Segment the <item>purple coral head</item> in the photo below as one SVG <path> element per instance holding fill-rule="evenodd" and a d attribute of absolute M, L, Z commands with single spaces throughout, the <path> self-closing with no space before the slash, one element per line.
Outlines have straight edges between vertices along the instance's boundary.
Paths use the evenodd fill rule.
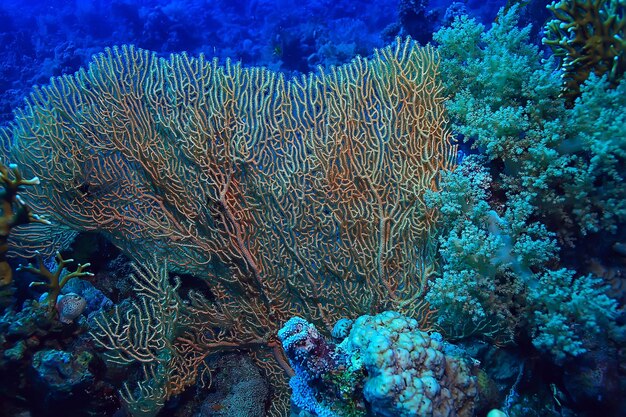
<path fill-rule="evenodd" d="M 279 330 L 278 336 L 283 346 L 285 352 L 296 372 L 303 372 L 307 374 L 311 377 L 317 377 L 333 368 L 335 364 L 334 357 L 334 345 L 328 343 L 324 337 L 317 330 L 314 325 L 299 317 L 293 317 Z"/>
<path fill-rule="evenodd" d="M 282 343 L 284 349 L 289 358 L 309 355 L 315 348 L 318 343 L 323 339 L 313 324 L 309 323 L 304 319 L 299 317 L 293 317 L 278 331 L 278 336 Z"/>

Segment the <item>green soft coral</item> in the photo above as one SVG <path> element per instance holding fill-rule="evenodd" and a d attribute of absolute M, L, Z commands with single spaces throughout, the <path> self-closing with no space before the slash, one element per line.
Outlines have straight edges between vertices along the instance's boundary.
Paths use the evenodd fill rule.
<path fill-rule="evenodd" d="M 485 336 L 503 343 L 512 341 L 519 328 L 521 315 L 526 310 L 522 299 L 527 282 L 533 279 L 533 270 L 542 268 L 556 257 L 557 248 L 552 234 L 543 227 L 524 216 L 524 210 L 506 210 L 501 214 L 490 204 L 491 196 L 489 190 L 492 180 L 486 169 L 480 163 L 480 158 L 469 156 L 454 172 L 445 174 L 442 179 L 441 190 L 427 195 L 428 204 L 439 209 L 443 215 L 441 225 L 442 235 L 440 249 L 442 264 L 442 274 L 433 280 L 426 297 L 429 302 L 438 312 L 438 324 L 451 338 L 463 338 L 471 336 Z"/>
<path fill-rule="evenodd" d="M 604 331 L 613 327 L 617 312 L 617 302 L 606 295 L 607 289 L 599 278 L 588 275 L 575 277 L 575 272 L 564 268 L 553 271 L 547 271 L 541 275 L 537 283 L 531 287 L 528 296 L 530 304 L 534 306 L 535 310 L 532 320 L 535 326 L 533 338 L 533 343 L 537 348 L 548 351 L 559 361 L 564 360 L 568 355 L 575 356 L 587 351 L 585 344 L 587 338 L 600 336 Z"/>
<path fill-rule="evenodd" d="M 485 32 L 485 27 L 474 19 L 464 15 L 457 17 L 450 27 L 442 28 L 432 36 L 438 44 L 442 60 L 441 68 L 445 87 L 451 92 L 468 91 L 471 95 L 488 101 L 495 105 L 517 98 L 525 78 L 519 74 L 529 74 L 539 67 L 535 59 L 539 49 L 528 42 L 530 27 L 521 29 L 516 27 L 518 6 L 514 6 L 507 13 L 502 13 L 489 31 Z"/>
<path fill-rule="evenodd" d="M 589 79 L 581 88 L 581 95 L 576 101 L 573 108 L 569 110 L 563 124 L 566 139 L 558 145 L 559 152 L 571 154 L 574 161 L 570 164 L 574 169 L 571 174 L 571 181 L 564 182 L 564 190 L 576 220 L 584 232 L 607 231 L 612 234 L 618 233 L 618 225 L 626 220 L 626 174 L 625 170 L 626 160 L 626 87 L 626 80 L 622 80 L 615 88 L 611 88 L 608 78 L 591 75 Z"/>
<path fill-rule="evenodd" d="M 555 65 L 551 62 L 542 63 L 539 49 L 529 43 L 530 27 L 517 28 L 517 6 L 502 15 L 489 31 L 480 33 L 485 28 L 473 19 L 465 17 L 457 18 L 451 27 L 440 30 L 433 37 L 440 44 L 438 49 L 442 59 L 442 76 L 446 83 L 451 99 L 448 104 L 455 131 L 475 140 L 474 145 L 491 159 L 501 159 L 515 167 L 513 162 L 530 146 L 535 142 L 535 138 L 528 135 L 529 129 L 540 127 L 542 121 L 553 116 L 560 109 L 554 102 L 560 91 L 560 79 L 552 73 Z M 462 52 L 456 44 L 466 33 L 467 37 L 478 41 L 463 45 Z"/>
<path fill-rule="evenodd" d="M 583 261 L 562 271 L 561 245 L 566 244 L 575 249 L 594 244 L 589 235 L 600 232 L 608 247 L 623 233 L 626 198 L 625 166 L 626 162 L 626 86 L 623 81 L 614 86 L 607 77 L 590 76 L 581 89 L 580 96 L 569 109 L 561 93 L 561 73 L 553 59 L 545 59 L 529 40 L 529 28 L 517 29 L 517 7 L 500 14 L 497 22 L 489 31 L 472 19 L 462 17 L 435 35 L 442 59 L 442 71 L 451 99 L 448 106 L 454 129 L 484 155 L 482 162 L 470 156 L 456 171 L 442 176 L 441 191 L 429 195 L 429 203 L 441 210 L 441 273 L 429 288 L 427 299 L 438 311 L 438 323 L 451 337 L 484 336 L 502 341 L 521 333 L 532 337 L 537 347 L 554 355 L 557 360 L 584 352 L 589 337 L 612 326 L 614 302 L 607 298 L 595 278 L 574 271 Z M 577 294 L 597 297 L 608 316 L 606 321 L 597 320 L 602 308 L 583 308 L 572 300 L 584 299 Z M 557 305 L 550 297 L 557 285 L 562 295 Z M 464 38 L 465 32 L 470 42 L 455 44 Z"/>
<path fill-rule="evenodd" d="M 606 77 L 592 75 L 582 87 L 580 96 L 571 109 L 564 110 L 560 116 L 545 121 L 541 129 L 537 128 L 528 132 L 529 136 L 536 138 L 536 142 L 523 153 L 516 173 L 505 180 L 509 186 L 508 192 L 512 199 L 527 198 L 535 208 L 535 215 L 541 216 L 546 224 L 560 233 L 562 240 L 578 239 L 590 233 L 607 232 L 611 235 L 617 235 L 619 227 L 626 219 L 626 173 L 623 168 L 626 161 L 626 106 L 626 81 L 622 81 L 612 90 Z"/>
<path fill-rule="evenodd" d="M 486 337 L 500 343 L 512 342 L 519 333 L 528 334 L 537 348 L 552 355 L 557 362 L 586 352 L 589 340 L 614 327 L 617 314 L 617 302 L 606 295 L 606 287 L 599 278 L 588 275 L 578 276 L 575 271 L 563 268 L 551 269 L 558 259 L 559 248 L 552 234 L 541 223 L 529 221 L 530 206 L 524 204 L 507 208 L 501 215 L 492 207 L 488 190 L 490 178 L 478 157 L 469 156 L 454 172 L 443 175 L 441 191 L 427 194 L 428 205 L 439 207 L 444 215 L 441 223 L 442 233 L 440 249 L 442 273 L 433 280 L 426 297 L 429 302 L 438 312 L 438 324 L 450 338 Z"/>
<path fill-rule="evenodd" d="M 536 47 L 529 44 L 529 28 L 517 29 L 517 7 L 501 15 L 490 31 L 479 34 L 484 28 L 472 19 L 458 18 L 450 28 L 443 29 L 435 35 L 443 62 L 441 67 L 443 78 L 453 80 L 446 85 L 451 96 L 448 107 L 454 128 L 499 167 L 494 179 L 502 182 L 511 207 L 520 204 L 530 204 L 534 209 L 533 216 L 540 219 L 550 229 L 559 233 L 562 241 L 570 243 L 576 238 L 591 232 L 607 231 L 614 234 L 619 224 L 625 220 L 626 191 L 624 177 L 626 131 L 623 127 L 626 122 L 626 87 L 623 80 L 614 86 L 608 78 L 592 75 L 581 88 L 580 95 L 571 108 L 566 108 L 564 99 L 560 97 L 561 77 L 553 59 L 544 60 Z M 454 43 L 463 37 L 464 32 L 472 39 L 481 38 L 475 45 L 464 44 L 462 52 Z"/>

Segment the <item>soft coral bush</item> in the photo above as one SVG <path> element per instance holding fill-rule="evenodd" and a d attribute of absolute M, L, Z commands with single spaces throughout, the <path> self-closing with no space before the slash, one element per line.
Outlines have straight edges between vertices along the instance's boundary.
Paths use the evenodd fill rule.
<path fill-rule="evenodd" d="M 448 108 L 456 132 L 483 155 L 483 164 L 470 157 L 454 173 L 443 175 L 441 191 L 428 196 L 431 204 L 442 209 L 441 276 L 434 280 L 426 298 L 438 309 L 440 326 L 458 337 L 480 335 L 507 341 L 521 333 L 533 338 L 535 346 L 550 353 L 558 360 L 584 352 L 586 340 L 613 326 L 616 310 L 615 302 L 607 298 L 601 280 L 574 270 L 584 266 L 584 261 L 564 257 L 563 245 L 575 253 L 595 243 L 593 233 L 601 233 L 605 242 L 617 242 L 624 233 L 626 194 L 626 152 L 626 82 L 622 80 L 614 90 L 605 79 L 593 76 L 587 81 L 572 108 L 567 108 L 561 93 L 560 73 L 551 57 L 545 60 L 540 50 L 529 42 L 530 28 L 517 28 L 517 7 L 501 14 L 489 31 L 471 18 L 463 17 L 435 34 L 442 60 L 441 69 L 451 99 Z M 583 299 L 594 299 L 593 303 L 577 303 Z"/>
<path fill-rule="evenodd" d="M 533 344 L 538 348 L 551 352 L 557 361 L 563 361 L 568 355 L 576 356 L 587 351 L 585 344 L 587 337 L 599 337 L 605 330 L 613 327 L 617 312 L 617 303 L 605 294 L 606 289 L 600 279 L 591 275 L 576 277 L 574 271 L 563 268 L 556 270 L 549 270 L 539 275 L 537 280 L 533 281 L 528 294 L 529 304 L 534 306 L 534 313 L 530 319 L 534 326 Z"/>
<path fill-rule="evenodd" d="M 474 147 L 498 165 L 497 179 L 506 184 L 508 201 L 527 201 L 532 207 L 532 214 L 560 235 L 563 241 L 579 237 L 589 232 L 605 231 L 614 234 L 626 218 L 626 188 L 624 184 L 626 152 L 626 83 L 623 79 L 613 90 L 605 78 L 591 76 L 581 90 L 581 95 L 570 109 L 566 108 L 564 99 L 560 97 L 561 87 L 560 73 L 552 59 L 543 59 L 540 50 L 529 42 L 530 28 L 516 28 L 516 7 L 501 16 L 487 33 L 483 26 L 469 18 L 457 19 L 452 26 L 441 30 L 435 36 L 442 59 L 442 74 L 452 98 L 448 107 L 457 132 L 473 140 Z"/>
<path fill-rule="evenodd" d="M 492 179 L 476 157 L 470 156 L 454 172 L 443 175 L 441 191 L 430 193 L 427 197 L 428 204 L 442 211 L 440 253 L 442 261 L 442 274 L 433 280 L 426 297 L 430 304 L 438 313 L 438 324 L 452 338 L 487 337 L 501 344 L 512 342 L 521 334 L 531 338 L 536 348 L 550 353 L 557 362 L 585 352 L 587 339 L 597 337 L 608 330 L 614 330 L 618 304 L 606 295 L 606 287 L 600 279 L 589 274 L 581 276 L 571 269 L 553 267 L 559 263 L 559 248 L 553 234 L 541 222 L 529 222 L 525 213 L 530 206 L 522 205 L 515 208 L 494 208 L 489 190 Z"/>

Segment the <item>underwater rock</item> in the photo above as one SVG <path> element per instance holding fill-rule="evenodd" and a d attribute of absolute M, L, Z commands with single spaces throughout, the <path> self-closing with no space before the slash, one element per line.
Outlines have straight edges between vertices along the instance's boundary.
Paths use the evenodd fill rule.
<path fill-rule="evenodd" d="M 91 382 L 93 376 L 89 370 L 89 364 L 93 358 L 92 354 L 86 351 L 78 353 L 73 353 L 56 350 L 42 350 L 34 354 L 32 363 L 32 367 L 36 372 L 37 378 L 39 383 L 44 385 L 46 389 L 52 395 L 56 395 L 60 393 L 68 393 L 75 387 L 79 385 Z"/>
<path fill-rule="evenodd" d="M 47 349 L 35 353 L 32 358 L 32 363 L 25 381 L 25 390 L 19 394 L 28 400 L 30 411 L 38 417 L 55 417 L 61 415 L 77 417 L 87 417 L 96 415 L 105 416 L 110 416 L 120 407 L 115 387 L 100 380 L 98 376 L 98 359 L 87 351 L 66 351 L 54 349 Z"/>
<path fill-rule="evenodd" d="M 231 354 L 220 357 L 215 364 L 216 369 L 213 386 L 216 390 L 207 395 L 194 417 L 262 417 L 266 416 L 265 407 L 269 394 L 269 383 L 264 379 L 259 370 L 247 355 Z"/>
<path fill-rule="evenodd" d="M 570 364 L 567 364 L 564 370 L 564 386 L 575 405 L 585 408 L 591 408 L 604 415 L 612 415 L 611 412 L 617 411 L 620 398 L 620 391 L 618 374 L 619 366 L 614 354 L 609 354 L 603 351 L 589 351 Z"/>
<path fill-rule="evenodd" d="M 522 359 L 516 350 L 510 349 L 499 348 L 495 346 L 490 346 L 484 356 L 484 360 L 481 358 L 483 369 L 487 369 L 491 378 L 492 378 L 503 387 L 510 387 L 524 370 L 523 365 L 523 357 Z"/>
<path fill-rule="evenodd" d="M 4 357 L 10 361 L 16 362 L 24 358 L 24 354 L 27 350 L 27 346 L 25 340 L 20 340 L 12 347 L 4 350 Z"/>
<path fill-rule="evenodd" d="M 7 336 L 13 338 L 26 338 L 32 335 L 44 335 L 60 325 L 52 320 L 47 309 L 34 300 L 28 300 L 24 302 L 22 309 L 18 312 L 8 309 L 0 320 L 0 327 Z"/>
<path fill-rule="evenodd" d="M 20 310 L 16 311 L 12 308 L 7 309 L 0 318 L 0 376 L 11 375 L 3 380 L 11 383 L 5 382 L 0 390 L 0 415 L 4 415 L 2 407 L 23 407 L 26 403 L 29 407 L 45 409 L 47 403 L 39 400 L 47 395 L 49 382 L 42 382 L 33 364 L 34 361 L 38 361 L 36 366 L 40 367 L 45 361 L 42 362 L 43 354 L 36 351 L 45 352 L 49 349 L 63 349 L 70 350 L 69 346 L 84 329 L 76 325 L 63 325 L 51 314 L 49 309 L 34 300 L 26 300 Z"/>

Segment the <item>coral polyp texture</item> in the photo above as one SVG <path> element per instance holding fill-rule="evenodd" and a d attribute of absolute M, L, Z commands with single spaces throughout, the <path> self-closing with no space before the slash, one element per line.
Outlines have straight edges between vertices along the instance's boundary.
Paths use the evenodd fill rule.
<path fill-rule="evenodd" d="M 614 83 L 626 72 L 626 3 L 622 0 L 559 0 L 546 7 L 553 13 L 555 18 L 547 23 L 543 43 L 551 47 L 555 55 L 563 60 L 562 65 L 564 72 L 565 91 L 568 96 L 578 96 L 581 84 L 589 77 L 590 73 L 594 73 L 599 76 L 607 74 L 610 81 Z"/>
<path fill-rule="evenodd" d="M 421 416 L 444 417 L 450 416 L 467 417 L 473 416 L 478 398 L 477 363 L 460 349 L 443 341 L 438 333 L 429 334 L 420 330 L 417 321 L 392 311 L 387 311 L 374 316 L 361 316 L 355 320 L 346 338 L 338 345 L 327 341 L 312 324 L 299 317 L 291 318 L 278 333 L 295 373 L 290 382 L 293 391 L 292 399 L 296 405 L 321 417 L 369 416 L 384 417 L 400 417 Z"/>

